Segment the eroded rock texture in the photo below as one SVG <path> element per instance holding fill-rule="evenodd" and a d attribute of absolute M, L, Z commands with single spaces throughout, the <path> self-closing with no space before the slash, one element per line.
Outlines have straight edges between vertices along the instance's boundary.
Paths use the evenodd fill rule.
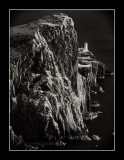
<path fill-rule="evenodd" d="M 98 74 L 100 75 L 104 71 L 99 70 L 100 64 L 95 59 L 92 61 L 86 61 L 81 59 L 81 55 L 78 49 L 77 33 L 74 28 L 74 23 L 72 19 L 66 15 L 61 13 L 51 15 L 30 23 L 10 28 L 10 48 L 11 46 L 10 55 L 10 111 L 11 125 L 14 131 L 17 135 L 21 135 L 24 141 L 54 141 L 59 140 L 62 138 L 67 138 L 71 136 L 79 136 L 85 134 L 86 127 L 83 122 L 83 115 L 89 110 L 91 105 L 90 90 L 91 86 L 98 84 L 96 80 Z M 86 66 L 84 66 L 86 62 Z"/>

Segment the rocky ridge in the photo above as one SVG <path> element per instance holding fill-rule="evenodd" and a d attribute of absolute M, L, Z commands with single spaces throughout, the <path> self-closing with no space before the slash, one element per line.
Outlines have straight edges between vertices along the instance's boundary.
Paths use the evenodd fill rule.
<path fill-rule="evenodd" d="M 76 136 L 81 137 L 88 134 L 88 130 L 83 121 L 85 115 L 91 108 L 91 91 L 96 87 L 100 88 L 97 84 L 97 78 L 105 75 L 105 65 L 99 61 L 97 61 L 94 55 L 89 52 L 87 53 L 82 50 L 78 45 L 77 34 L 74 28 L 74 24 L 73 19 L 62 13 L 57 13 L 20 26 L 11 27 L 10 32 L 10 124 L 17 135 L 21 135 L 25 142 L 54 142 Z"/>

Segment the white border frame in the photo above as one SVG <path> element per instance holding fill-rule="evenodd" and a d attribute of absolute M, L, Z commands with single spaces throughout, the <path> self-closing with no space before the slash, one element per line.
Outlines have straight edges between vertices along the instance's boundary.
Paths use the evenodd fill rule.
<path fill-rule="evenodd" d="M 40 10 L 38 11 L 43 10 L 52 10 L 50 11 L 59 10 L 70 10 L 68 11 L 72 10 L 76 10 L 74 11 L 79 10 L 83 10 L 81 11 L 86 10 L 94 10 L 92 11 L 99 10 L 109 10 L 107 11 L 112 10 L 114 11 L 114 150 L 10 150 L 10 129 L 9 132 L 9 151 L 115 151 L 115 9 L 9 9 L 9 81 L 10 79 L 10 11 L 13 10 Z M 9 83 L 9 127 L 10 125 L 10 81 Z"/>

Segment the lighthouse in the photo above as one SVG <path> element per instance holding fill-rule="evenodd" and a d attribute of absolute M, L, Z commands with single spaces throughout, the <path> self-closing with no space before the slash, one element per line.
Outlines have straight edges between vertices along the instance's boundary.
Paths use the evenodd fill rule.
<path fill-rule="evenodd" d="M 89 51 L 88 48 L 88 43 L 86 41 L 84 44 L 84 49 L 83 50 L 84 52 L 88 52 Z"/>

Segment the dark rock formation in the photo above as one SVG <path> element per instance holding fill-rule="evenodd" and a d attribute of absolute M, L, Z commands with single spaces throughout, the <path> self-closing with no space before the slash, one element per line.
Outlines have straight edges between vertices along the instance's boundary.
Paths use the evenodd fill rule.
<path fill-rule="evenodd" d="M 91 137 L 94 141 L 98 141 L 102 139 L 97 135 L 92 135 Z"/>
<path fill-rule="evenodd" d="M 104 76 L 105 65 L 96 60 L 94 55 L 90 53 L 90 60 L 85 58 L 89 56 L 86 52 L 84 57 L 84 53 L 78 50 L 77 34 L 74 28 L 74 23 L 72 19 L 66 15 L 61 13 L 57 13 L 27 24 L 11 27 L 10 32 L 10 103 L 10 122 L 16 135 L 21 135 L 24 141 L 57 142 L 65 138 L 85 135 L 87 129 L 83 122 L 83 118 L 87 111 L 90 111 L 91 105 L 91 87 L 97 86 L 97 77 Z"/>
<path fill-rule="evenodd" d="M 78 72 L 78 47 L 76 31 L 75 32 L 74 27 L 73 20 L 67 16 L 63 14 L 56 14 L 49 17 L 49 16 L 34 22 L 24 25 L 11 28 L 11 57 L 10 72 L 11 116 L 11 124 L 13 128 L 17 134 L 21 134 L 24 140 L 42 140 L 49 141 L 59 139 L 62 137 L 67 137 L 68 135 L 72 135 L 83 134 L 84 130 L 83 115 L 87 110 L 86 105 L 86 85 L 85 81 L 82 77 Z M 15 57 L 14 56 L 16 51 L 20 55 Z M 35 29 L 32 27 L 35 26 Z"/>
<path fill-rule="evenodd" d="M 95 108 L 100 107 L 100 104 L 96 101 L 92 101 L 92 106 L 91 107 Z"/>
<path fill-rule="evenodd" d="M 98 87 L 97 80 L 99 78 L 103 78 L 103 77 L 105 74 L 106 70 L 106 66 L 101 62 L 97 60 L 96 59 L 92 52 L 88 51 L 90 50 L 86 51 L 82 48 L 77 49 L 79 50 L 79 56 L 78 60 L 79 58 L 78 68 L 79 72 L 82 76 L 86 77 L 88 85 L 91 87 Z"/>
<path fill-rule="evenodd" d="M 21 135 L 17 136 L 17 134 L 16 136 L 11 126 L 9 127 L 10 135 L 10 149 L 13 150 L 38 150 L 38 147 L 34 146 L 28 145 L 25 144 L 24 140 L 23 140 Z"/>
<path fill-rule="evenodd" d="M 98 114 L 104 113 L 99 111 L 95 112 L 89 111 L 91 112 L 87 112 L 84 117 L 85 120 L 91 120 L 95 119 L 100 115 Z"/>
<path fill-rule="evenodd" d="M 26 149 L 26 146 L 22 138 L 22 136 L 19 136 L 15 135 L 15 134 L 11 126 L 10 125 L 9 131 L 10 129 L 10 149 Z"/>

